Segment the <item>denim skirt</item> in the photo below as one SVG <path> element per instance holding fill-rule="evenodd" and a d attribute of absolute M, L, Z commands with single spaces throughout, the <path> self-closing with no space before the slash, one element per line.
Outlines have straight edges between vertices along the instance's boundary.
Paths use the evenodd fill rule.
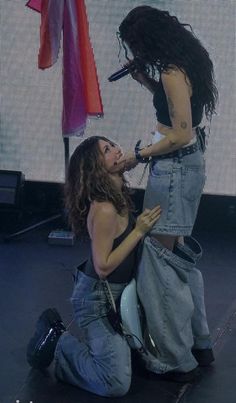
<path fill-rule="evenodd" d="M 197 214 L 199 204 L 205 182 L 205 160 L 202 152 L 199 148 L 196 152 L 182 157 L 180 149 L 178 157 L 162 159 L 155 158 L 150 163 L 150 170 L 144 198 L 144 208 L 150 209 L 159 204 L 162 210 L 161 217 L 155 224 L 149 234 L 166 234 L 178 236 L 187 236 L 191 235 L 193 227 Z"/>

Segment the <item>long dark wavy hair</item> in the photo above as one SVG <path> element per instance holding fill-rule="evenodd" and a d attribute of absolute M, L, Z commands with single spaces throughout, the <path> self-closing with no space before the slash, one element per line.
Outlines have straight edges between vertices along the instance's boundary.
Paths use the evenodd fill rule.
<path fill-rule="evenodd" d="M 128 185 L 123 175 L 121 175 L 123 183 L 120 193 L 108 173 L 104 165 L 103 156 L 99 148 L 99 140 L 103 140 L 113 144 L 113 142 L 105 137 L 101 136 L 91 136 L 83 141 L 75 150 L 70 159 L 65 187 L 65 204 L 68 214 L 69 223 L 76 234 L 87 234 L 87 217 L 91 202 L 96 201 L 100 202 L 104 201 L 108 201 L 112 203 L 120 215 L 124 214 L 128 209 L 132 210 L 133 208 Z"/>
<path fill-rule="evenodd" d="M 189 79 L 191 83 L 194 96 L 203 107 L 207 118 L 210 119 L 216 110 L 216 105 L 218 97 L 218 92 L 215 84 L 214 75 L 213 64 L 207 51 L 193 33 L 191 26 L 187 24 L 180 23 L 176 16 L 171 16 L 168 11 L 161 10 L 148 6 L 138 6 L 129 12 L 120 25 L 118 35 L 125 50 L 126 57 L 129 61 L 127 44 L 135 58 L 137 58 L 147 74 L 153 78 L 157 70 L 159 74 L 172 66 L 175 66 L 185 73 Z"/>

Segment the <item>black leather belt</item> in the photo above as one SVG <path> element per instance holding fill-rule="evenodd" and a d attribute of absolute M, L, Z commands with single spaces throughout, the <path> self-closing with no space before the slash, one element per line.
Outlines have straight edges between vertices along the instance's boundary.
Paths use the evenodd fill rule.
<path fill-rule="evenodd" d="M 169 158 L 183 157 L 184 156 L 189 155 L 196 152 L 199 148 L 197 140 L 196 143 L 193 144 L 189 146 L 185 147 L 182 148 L 170 153 L 159 155 L 152 157 L 151 161 L 153 161 L 153 162 L 157 160 Z"/>

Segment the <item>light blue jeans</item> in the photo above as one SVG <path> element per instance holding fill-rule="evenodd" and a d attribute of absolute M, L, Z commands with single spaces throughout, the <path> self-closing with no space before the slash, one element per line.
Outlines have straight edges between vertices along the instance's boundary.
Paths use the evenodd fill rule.
<path fill-rule="evenodd" d="M 205 310 L 203 284 L 201 274 L 195 267 L 195 260 L 200 256 L 201 252 L 197 247 L 196 241 L 191 238 L 192 242 L 186 243 L 186 246 L 178 245 L 173 252 L 165 248 L 154 238 L 147 236 L 144 241 L 141 259 L 139 263 L 137 277 L 137 292 L 145 313 L 147 328 L 152 340 L 152 347 L 149 351 L 148 356 L 142 355 L 147 369 L 157 373 L 162 373 L 170 371 L 187 372 L 199 365 L 192 354 L 192 348 L 211 348 L 211 343 Z"/>
<path fill-rule="evenodd" d="M 195 266 L 202 255 L 202 250 L 201 246 L 197 240 L 192 237 L 184 237 L 184 245 L 178 243 L 175 248 L 179 249 L 185 253 L 194 260 L 194 265 L 188 273 L 188 282 L 190 289 L 194 305 L 194 310 L 192 318 L 192 330 L 193 334 L 194 342 L 193 348 L 200 349 L 211 348 L 212 344 L 207 320 L 205 304 L 204 293 L 204 283 L 202 275 L 199 269 Z"/>
<path fill-rule="evenodd" d="M 125 339 L 119 334 L 114 331 L 106 317 L 107 311 L 110 307 L 107 303 L 107 298 L 104 292 L 102 281 L 94 279 L 86 275 L 82 271 L 78 273 L 71 301 L 74 309 L 75 319 L 79 328 L 79 337 L 75 337 L 66 331 L 60 338 L 55 353 L 55 371 L 56 377 L 63 381 L 74 385 L 99 395 L 108 397 L 123 396 L 128 392 L 131 381 L 131 356 L 130 349 Z M 120 296 L 126 284 L 121 284 L 109 283 L 115 300 Z"/>
<path fill-rule="evenodd" d="M 200 245 L 190 237 L 196 217 L 205 181 L 205 161 L 200 146 L 197 151 L 188 155 L 182 155 L 182 150 L 178 150 L 178 157 L 162 159 L 155 158 L 150 164 L 150 171 L 144 199 L 144 208 L 152 208 L 160 203 L 162 211 L 161 217 L 155 224 L 144 242 L 141 260 L 139 264 L 137 281 L 138 295 L 144 307 L 148 328 L 156 348 L 150 350 L 150 357 L 144 357 L 147 368 L 158 373 L 169 371 L 176 371 L 187 372 L 196 367 L 197 363 L 191 352 L 192 348 L 210 348 L 211 344 L 205 309 L 203 281 L 201 273 L 196 267 L 196 262 L 201 255 Z M 157 234 L 166 234 L 174 236 L 185 236 L 186 242 L 185 246 L 177 244 L 173 252 L 165 248 L 157 240 L 151 239 Z"/>
<path fill-rule="evenodd" d="M 144 204 L 143 208 L 152 208 L 159 204 L 162 210 L 160 218 L 155 224 L 149 234 L 167 234 L 181 236 L 191 235 L 193 227 L 196 217 L 205 181 L 205 163 L 203 153 L 199 150 L 189 155 L 181 156 L 181 150 L 179 150 L 179 156 L 174 158 L 161 159 L 157 159 L 150 163 L 150 171 L 144 198 Z"/>

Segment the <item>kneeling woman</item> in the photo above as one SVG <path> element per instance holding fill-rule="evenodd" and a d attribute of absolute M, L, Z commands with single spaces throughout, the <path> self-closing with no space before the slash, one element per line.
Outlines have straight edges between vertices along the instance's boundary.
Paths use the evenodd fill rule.
<path fill-rule="evenodd" d="M 58 313 L 55 309 L 49 309 L 43 312 L 38 321 L 35 334 L 28 345 L 27 356 L 30 366 L 38 368 L 48 367 L 55 356 L 55 369 L 57 378 L 102 396 L 122 396 L 129 390 L 131 379 L 131 364 L 130 349 L 125 338 L 113 330 L 107 317 L 110 308 L 109 295 L 110 289 L 115 301 L 119 298 L 126 285 L 134 277 L 136 266 L 136 255 L 138 244 L 145 234 L 149 231 L 160 216 L 160 206 L 155 207 L 151 210 L 145 210 L 137 219 L 135 223 L 131 213 L 131 203 L 127 186 L 120 167 L 117 162 L 123 153 L 118 145 L 104 137 L 96 136 L 87 139 L 78 146 L 71 157 L 66 186 L 66 206 L 68 210 L 70 222 L 75 233 L 79 234 L 84 229 L 88 232 L 91 242 L 91 256 L 78 272 L 73 293 L 71 300 L 74 308 L 75 319 L 79 327 L 79 338 L 72 335 L 66 330 Z"/>

